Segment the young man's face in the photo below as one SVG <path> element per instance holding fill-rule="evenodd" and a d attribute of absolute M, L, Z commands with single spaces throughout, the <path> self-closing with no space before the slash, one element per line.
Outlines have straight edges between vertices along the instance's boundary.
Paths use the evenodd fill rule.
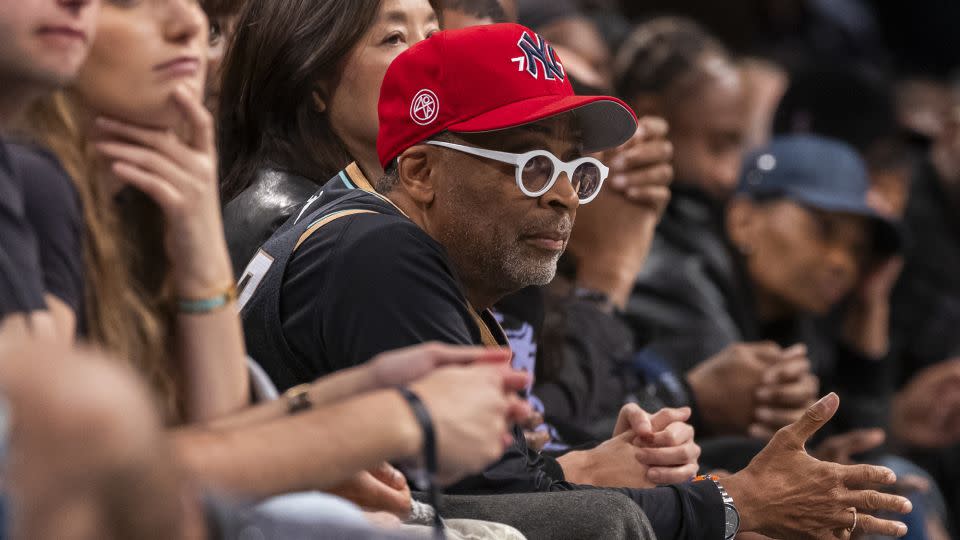
<path fill-rule="evenodd" d="M 689 88 L 677 96 L 667 98 L 665 115 L 671 127 L 669 137 L 674 147 L 674 167 L 677 181 L 695 185 L 718 200 L 724 200 L 735 190 L 744 149 L 744 142 L 747 129 L 746 98 L 745 91 L 738 69 L 720 56 L 703 59 L 704 65 L 698 81 L 687 84 Z"/>
<path fill-rule="evenodd" d="M 4 86 L 12 84 L 53 89 L 68 83 L 73 79 L 84 60 L 94 37 L 100 0 L 3 0 L 0 4 L 0 82 Z"/>

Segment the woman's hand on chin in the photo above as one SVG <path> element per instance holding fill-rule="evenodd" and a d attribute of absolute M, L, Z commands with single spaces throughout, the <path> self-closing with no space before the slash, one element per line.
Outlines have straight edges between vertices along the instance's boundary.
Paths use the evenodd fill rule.
<path fill-rule="evenodd" d="M 162 210 L 166 223 L 166 248 L 171 261 L 178 294 L 184 297 L 201 297 L 232 282 L 233 278 L 222 229 L 213 120 L 196 93 L 182 85 L 174 91 L 171 99 L 182 117 L 186 128 L 182 136 L 169 129 L 149 128 L 102 117 L 97 119 L 98 137 L 94 147 L 110 164 L 110 171 L 123 182 L 147 194 Z"/>

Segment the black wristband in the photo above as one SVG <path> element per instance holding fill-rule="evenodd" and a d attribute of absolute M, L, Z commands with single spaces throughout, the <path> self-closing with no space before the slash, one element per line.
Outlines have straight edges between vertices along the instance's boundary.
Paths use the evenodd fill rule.
<path fill-rule="evenodd" d="M 425 465 L 427 472 L 428 485 L 426 487 L 430 503 L 434 509 L 434 521 L 435 537 L 441 539 L 445 537 L 443 530 L 444 526 L 441 517 L 439 489 L 436 484 L 436 476 L 438 468 L 438 462 L 436 438 L 433 422 L 428 410 L 418 395 L 407 388 L 402 386 L 397 389 L 410 406 L 420 426 L 423 437 L 423 453 Z"/>

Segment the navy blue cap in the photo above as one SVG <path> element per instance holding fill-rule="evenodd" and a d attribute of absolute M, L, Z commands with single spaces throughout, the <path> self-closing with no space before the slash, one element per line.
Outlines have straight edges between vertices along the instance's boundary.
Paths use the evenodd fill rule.
<path fill-rule="evenodd" d="M 887 254 L 897 251 L 901 245 L 901 232 L 898 224 L 874 210 L 867 202 L 870 180 L 865 163 L 854 148 L 841 141 L 813 135 L 791 135 L 776 138 L 765 147 L 750 153 L 745 159 L 736 193 L 757 198 L 786 198 L 806 206 L 830 212 L 839 212 L 869 217 L 875 226 L 875 245 L 878 251 Z"/>

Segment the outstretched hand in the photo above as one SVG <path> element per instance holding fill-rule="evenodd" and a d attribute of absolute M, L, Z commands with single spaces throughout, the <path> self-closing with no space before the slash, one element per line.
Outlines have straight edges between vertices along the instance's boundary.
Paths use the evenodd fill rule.
<path fill-rule="evenodd" d="M 913 509 L 910 501 L 904 497 L 879 492 L 865 487 L 891 485 L 896 482 L 896 475 L 888 468 L 868 465 L 843 465 L 818 461 L 805 451 L 806 442 L 834 416 L 839 406 L 838 395 L 831 393 L 810 407 L 798 421 L 779 430 L 767 445 L 743 471 L 721 480 L 741 513 L 741 528 L 748 532 L 756 532 L 776 538 L 820 539 L 849 537 L 856 511 L 856 533 L 875 534 L 900 537 L 906 534 L 906 526 L 900 522 L 878 518 L 872 515 L 881 512 L 906 513 Z"/>

